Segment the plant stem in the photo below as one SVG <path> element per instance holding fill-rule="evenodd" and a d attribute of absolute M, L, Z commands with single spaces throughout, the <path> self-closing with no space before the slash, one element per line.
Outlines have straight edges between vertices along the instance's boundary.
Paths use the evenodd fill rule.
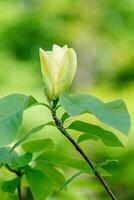
<path fill-rule="evenodd" d="M 18 200 L 22 200 L 22 196 L 21 185 L 21 177 L 20 180 L 17 190 L 18 192 Z"/>
<path fill-rule="evenodd" d="M 87 156 L 82 149 L 75 141 L 68 133 L 63 126 L 63 124 L 61 120 L 57 117 L 56 113 L 56 109 L 52 107 L 52 111 L 51 109 L 53 119 L 58 130 L 69 140 L 78 152 L 84 159 L 92 170 L 92 171 L 94 174 L 98 179 L 101 183 L 105 189 L 107 193 L 112 200 L 117 200 L 115 196 L 104 179 L 96 169 L 93 163 Z"/>
<path fill-rule="evenodd" d="M 21 172 L 11 168 L 7 163 L 5 166 L 10 172 L 14 173 L 19 177 L 23 176 L 22 175 L 22 173 Z"/>
<path fill-rule="evenodd" d="M 21 185 L 21 180 L 23 173 L 20 171 L 15 170 L 11 168 L 7 163 L 5 166 L 10 172 L 11 172 L 16 174 L 20 179 L 17 189 L 18 193 L 18 200 L 22 200 L 22 196 Z"/>

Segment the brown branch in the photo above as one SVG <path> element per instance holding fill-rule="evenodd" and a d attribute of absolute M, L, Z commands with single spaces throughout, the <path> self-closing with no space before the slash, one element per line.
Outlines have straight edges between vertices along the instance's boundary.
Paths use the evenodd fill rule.
<path fill-rule="evenodd" d="M 77 151 L 83 158 L 87 163 L 92 170 L 92 171 L 97 178 L 98 179 L 105 189 L 107 193 L 112 200 L 117 200 L 115 196 L 104 179 L 96 169 L 93 163 L 87 156 L 82 149 L 75 141 L 68 133 L 64 128 L 63 125 L 62 121 L 56 116 L 56 109 L 54 108 L 52 108 L 52 116 L 56 126 L 59 131 L 70 141 Z"/>

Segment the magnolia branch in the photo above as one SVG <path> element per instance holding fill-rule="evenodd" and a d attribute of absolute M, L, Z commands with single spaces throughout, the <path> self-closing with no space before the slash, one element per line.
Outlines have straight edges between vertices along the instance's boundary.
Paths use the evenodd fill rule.
<path fill-rule="evenodd" d="M 20 179 L 17 189 L 18 195 L 18 200 L 22 200 L 22 196 L 21 185 L 21 180 L 23 173 L 20 171 L 15 170 L 11 168 L 7 163 L 5 166 L 10 172 L 17 174 L 15 175 L 18 176 Z"/>
<path fill-rule="evenodd" d="M 87 163 L 92 170 L 92 171 L 97 178 L 103 186 L 105 189 L 107 193 L 112 200 L 117 200 L 115 196 L 104 179 L 96 169 L 93 163 L 87 156 L 82 149 L 75 141 L 68 133 L 64 128 L 63 125 L 62 121 L 57 117 L 56 112 L 56 110 L 53 106 L 52 111 L 51 109 L 53 119 L 58 130 L 70 141 L 77 151 L 83 158 Z"/>

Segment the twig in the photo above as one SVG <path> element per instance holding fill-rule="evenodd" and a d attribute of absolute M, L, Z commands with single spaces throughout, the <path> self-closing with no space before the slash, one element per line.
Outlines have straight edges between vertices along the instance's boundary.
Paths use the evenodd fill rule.
<path fill-rule="evenodd" d="M 20 177 L 20 181 L 17 188 L 18 194 L 18 199 L 21 200 L 22 200 L 22 196 L 21 185 L 21 179 Z"/>
<path fill-rule="evenodd" d="M 94 174 L 98 179 L 101 183 L 105 189 L 107 193 L 112 200 L 117 200 L 115 196 L 104 179 L 96 169 L 93 163 L 87 156 L 82 149 L 75 141 L 68 133 L 64 128 L 61 120 L 57 117 L 56 113 L 56 109 L 53 107 L 52 106 L 52 111 L 51 109 L 53 119 L 58 130 L 69 140 L 78 152 L 84 159 L 92 170 L 92 171 Z"/>
<path fill-rule="evenodd" d="M 20 171 L 15 170 L 11 168 L 7 163 L 5 166 L 10 172 L 14 173 L 20 178 L 19 183 L 17 188 L 18 194 L 18 200 L 22 200 L 22 196 L 21 185 L 21 180 L 23 173 Z"/>

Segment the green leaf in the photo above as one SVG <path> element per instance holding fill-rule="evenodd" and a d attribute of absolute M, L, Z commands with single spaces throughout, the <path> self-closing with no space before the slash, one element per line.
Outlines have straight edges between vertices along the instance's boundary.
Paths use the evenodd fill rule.
<path fill-rule="evenodd" d="M 17 177 L 13 179 L 12 180 L 3 182 L 2 186 L 2 190 L 5 192 L 14 193 L 16 189 L 18 186 L 20 179 L 21 178 Z"/>
<path fill-rule="evenodd" d="M 32 154 L 28 152 L 24 153 L 26 154 L 21 155 L 11 156 L 11 167 L 12 165 L 15 169 L 23 167 L 27 165 L 32 159 Z"/>
<path fill-rule="evenodd" d="M 27 97 L 27 101 L 25 106 L 25 110 L 26 109 L 35 105 L 38 105 L 38 101 L 32 96 L 31 95 L 29 96 L 25 96 Z"/>
<path fill-rule="evenodd" d="M 113 166 L 114 164 L 114 166 L 120 163 L 119 162 L 119 161 L 115 159 L 107 159 L 107 160 L 101 163 L 97 164 L 97 169 L 99 167 L 106 168 L 108 170 L 109 167 L 110 169 L 112 165 Z"/>
<path fill-rule="evenodd" d="M 49 177 L 53 183 L 54 187 L 58 188 L 65 182 L 65 178 L 63 174 L 56 169 L 51 165 L 45 163 L 45 166 L 44 163 L 37 163 L 36 168 L 46 173 Z"/>
<path fill-rule="evenodd" d="M 99 120 L 109 125 L 125 134 L 128 134 L 130 127 L 130 117 L 126 106 L 123 100 L 119 99 L 114 101 L 106 103 L 102 105 L 97 108 L 97 107 L 93 109 L 93 112 Z"/>
<path fill-rule="evenodd" d="M 68 96 L 64 94 L 65 95 L 61 95 L 60 99 L 60 103 L 64 108 L 68 114 L 72 116 L 79 115 L 79 114 L 87 112 L 96 116 L 96 118 L 100 120 L 101 122 L 105 123 L 118 130 L 125 134 L 128 134 L 130 127 L 130 117 L 126 106 L 123 100 L 121 100 L 121 99 L 106 103 L 103 102 L 97 98 L 89 95 L 84 95 Z"/>
<path fill-rule="evenodd" d="M 63 183 L 63 184 L 60 188 L 58 192 L 58 193 L 62 191 L 64 189 L 77 177 L 83 174 L 84 173 L 86 172 L 80 171 L 78 172 L 73 175 Z"/>
<path fill-rule="evenodd" d="M 19 155 L 14 151 L 11 152 L 11 148 L 0 148 L 0 163 L 3 164 L 7 164 L 12 167 L 16 169 L 22 167 L 26 166 L 32 159 L 32 154 L 30 153 L 26 153 L 22 155 Z"/>
<path fill-rule="evenodd" d="M 9 154 L 10 148 L 0 148 L 0 164 L 2 165 L 10 162 L 10 155 Z"/>
<path fill-rule="evenodd" d="M 85 133 L 85 134 L 80 135 L 77 142 L 79 143 L 86 140 L 91 139 L 96 139 L 94 140 L 100 139 L 105 145 L 115 147 L 121 147 L 123 146 L 119 139 L 118 139 L 116 135 L 115 135 L 111 132 L 101 128 L 101 127 L 95 125 L 80 121 L 76 120 L 78 121 L 76 121 L 69 125 L 68 129 L 70 129 L 78 131 Z"/>
<path fill-rule="evenodd" d="M 18 199 L 15 194 L 4 192 L 1 188 L 0 193 L 0 197 L 2 197 L 2 200 L 18 200 Z"/>
<path fill-rule="evenodd" d="M 23 143 L 22 146 L 23 150 L 29 152 L 33 153 L 38 152 L 49 150 L 54 148 L 55 145 L 54 144 L 52 140 L 50 139 L 44 139 L 40 140 L 36 140 L 30 141 L 26 143 Z"/>
<path fill-rule="evenodd" d="M 35 200 L 45 200 L 50 194 L 52 190 L 53 186 L 51 181 L 47 175 L 47 174 L 39 170 L 30 168 L 31 167 L 26 167 L 25 170 L 25 174 L 31 191 Z"/>
<path fill-rule="evenodd" d="M 10 164 L 11 162 L 11 157 L 16 157 L 17 154 L 14 150 L 11 154 L 10 152 L 11 148 L 7 147 L 3 148 L 0 148 L 0 162 L 1 166 L 4 164 Z"/>
<path fill-rule="evenodd" d="M 35 99 L 32 97 L 27 96 L 19 94 L 11 94 L 13 95 L 9 95 L 0 99 L 0 139 L 0 146 L 3 146 L 9 144 L 14 140 L 22 122 L 23 112 L 24 110 L 30 106 L 35 103 Z"/>
<path fill-rule="evenodd" d="M 80 171 L 78 172 L 73 175 L 63 183 L 63 184 L 58 191 L 57 194 L 60 193 L 64 188 L 65 190 L 67 186 L 71 183 L 73 183 L 71 182 L 75 180 L 74 179 L 81 175 L 85 173 L 85 171 Z"/>
<path fill-rule="evenodd" d="M 11 150 L 11 151 L 15 149 L 15 148 L 21 144 L 26 140 L 32 135 L 44 128 L 45 126 L 49 125 L 53 126 L 55 124 L 52 122 L 47 122 L 49 123 L 45 123 L 33 128 L 27 132 L 26 132 L 24 136 L 15 143 Z"/>
<path fill-rule="evenodd" d="M 41 166 L 48 164 L 53 166 L 54 165 L 64 167 L 70 167 L 81 171 L 85 171 L 87 173 L 91 175 L 94 175 L 92 171 L 89 166 L 85 160 L 81 160 L 72 158 L 61 152 L 56 151 L 52 150 L 54 151 L 48 151 L 44 152 L 38 156 L 35 160 L 35 161 L 37 164 L 38 165 L 43 165 Z M 98 170 L 103 176 L 109 176 L 110 174 L 105 170 L 104 169 L 99 167 Z"/>
<path fill-rule="evenodd" d="M 83 170 L 90 171 L 87 163 L 85 162 L 87 161 L 75 159 L 71 158 L 63 153 L 56 151 L 52 150 L 54 151 L 48 151 L 44 152 L 38 156 L 35 160 L 35 161 L 39 163 L 46 164 L 59 165 L 63 167 L 71 167 L 79 170 Z"/>
<path fill-rule="evenodd" d="M 51 111 L 51 108 L 49 107 L 50 106 L 45 103 L 37 102 L 36 105 L 40 105 L 41 107 L 41 105 L 46 107 L 47 108 Z"/>
<path fill-rule="evenodd" d="M 102 104 L 103 102 L 97 98 L 90 95 L 86 95 L 82 94 L 80 95 L 70 96 L 66 94 L 62 94 L 60 97 L 59 101 L 62 106 L 63 106 L 67 113 L 71 116 L 75 116 L 85 112 L 91 112 L 91 109 L 97 106 Z"/>
<path fill-rule="evenodd" d="M 66 120 L 67 119 L 71 116 L 67 115 L 69 114 L 65 112 L 62 116 L 61 119 L 62 122 L 64 123 Z"/>

